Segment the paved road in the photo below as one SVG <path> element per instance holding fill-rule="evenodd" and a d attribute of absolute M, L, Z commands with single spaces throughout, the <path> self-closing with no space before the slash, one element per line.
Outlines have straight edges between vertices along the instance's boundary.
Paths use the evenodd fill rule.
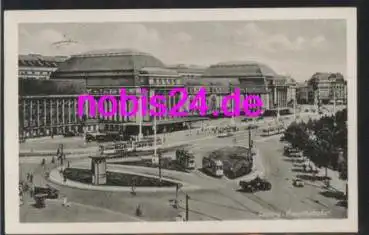
<path fill-rule="evenodd" d="M 293 188 L 290 181 L 296 173 L 292 172 L 293 165 L 285 160 L 281 153 L 283 146 L 279 141 L 279 137 L 266 138 L 258 137 L 254 130 L 253 135 L 256 146 L 260 151 L 262 160 L 264 164 L 266 177 L 270 180 L 273 186 L 271 191 L 252 194 L 238 192 L 237 181 L 213 179 L 198 172 L 188 176 L 187 180 L 193 181 L 204 185 L 205 190 L 190 193 L 190 220 L 206 220 L 247 219 L 271 218 L 284 212 L 290 215 L 296 212 L 295 217 L 302 217 L 304 212 L 324 211 L 326 217 L 334 216 L 340 218 L 345 217 L 345 209 L 336 206 L 334 199 L 324 197 L 319 194 L 322 189 L 308 185 L 303 188 Z M 152 221 L 173 220 L 178 213 L 182 211 L 185 206 L 184 201 L 185 192 L 180 192 L 179 197 L 181 209 L 175 209 L 170 206 L 170 200 L 174 199 L 175 193 L 156 192 L 149 194 L 139 194 L 135 196 L 122 192 L 100 192 L 76 189 L 60 186 L 56 186 L 61 190 L 62 194 L 67 196 L 70 201 L 90 206 L 97 207 L 123 214 L 134 215 L 135 208 L 138 204 L 142 205 L 144 213 L 143 219 Z M 233 138 L 216 138 L 206 139 L 193 144 L 192 148 L 196 157 L 196 162 L 200 167 L 202 157 L 208 152 L 221 147 L 233 145 Z M 31 170 L 36 174 L 35 181 L 39 180 L 40 184 L 45 183 L 39 175 L 42 170 L 34 164 L 21 164 L 21 170 L 23 179 L 25 173 Z M 236 133 L 237 145 L 248 146 L 248 132 Z M 156 173 L 157 169 L 145 169 L 146 173 Z M 176 173 L 164 172 L 173 177 L 177 177 Z M 215 190 L 208 186 L 218 186 Z M 44 220 L 48 221 L 47 215 Z"/>

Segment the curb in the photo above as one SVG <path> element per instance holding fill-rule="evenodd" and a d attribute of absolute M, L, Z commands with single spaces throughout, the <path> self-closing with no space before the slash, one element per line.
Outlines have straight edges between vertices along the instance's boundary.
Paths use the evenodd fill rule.
<path fill-rule="evenodd" d="M 51 182 L 60 186 L 64 186 L 77 189 L 84 190 L 89 190 L 109 192 L 132 192 L 131 187 L 127 186 L 103 186 L 89 185 L 70 180 L 68 178 L 67 183 L 63 183 L 59 180 L 55 178 L 50 171 L 50 176 L 47 180 Z M 157 187 L 137 187 L 136 185 L 135 192 L 147 193 L 158 192 L 171 192 L 175 191 L 175 187 L 167 187 L 163 188 Z M 162 177 L 163 180 L 173 183 L 180 183 L 185 186 L 182 186 L 181 190 L 190 191 L 196 191 L 204 188 L 197 186 L 166 178 Z M 122 170 L 111 170 L 111 172 L 116 172 L 148 177 L 149 178 L 160 178 L 155 176 L 138 173 Z M 81 184 L 81 188 L 77 185 L 72 185 L 68 184 L 68 181 L 74 183 Z M 60 167 L 51 170 L 56 172 Z"/>

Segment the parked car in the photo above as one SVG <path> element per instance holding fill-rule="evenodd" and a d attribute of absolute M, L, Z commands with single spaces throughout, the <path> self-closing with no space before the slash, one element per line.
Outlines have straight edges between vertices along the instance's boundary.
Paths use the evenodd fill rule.
<path fill-rule="evenodd" d="M 233 136 L 234 135 L 230 132 L 224 132 L 226 133 L 222 133 L 218 135 L 218 138 L 224 138 Z"/>
<path fill-rule="evenodd" d="M 45 194 L 47 195 L 46 198 L 51 199 L 57 199 L 59 196 L 59 190 L 56 189 L 48 185 L 45 186 L 47 187 L 40 187 L 38 186 L 34 187 L 34 195 L 41 194 Z"/>
<path fill-rule="evenodd" d="M 292 183 L 294 187 L 304 187 L 304 182 L 300 179 L 293 179 L 293 183 Z"/>
<path fill-rule="evenodd" d="M 63 136 L 66 137 L 73 137 L 77 135 L 77 133 L 70 131 L 66 131 L 68 132 L 64 132 Z"/>
<path fill-rule="evenodd" d="M 241 180 L 239 183 L 239 185 L 244 191 L 249 192 L 264 191 L 270 191 L 272 186 L 271 183 L 266 180 L 261 178 L 258 175 L 255 179 L 248 181 Z"/>

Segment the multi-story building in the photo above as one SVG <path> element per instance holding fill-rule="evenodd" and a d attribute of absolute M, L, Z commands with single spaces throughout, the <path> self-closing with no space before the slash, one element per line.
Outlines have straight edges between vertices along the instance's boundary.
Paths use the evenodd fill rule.
<path fill-rule="evenodd" d="M 342 74 L 336 73 L 315 73 L 312 77 L 308 82 L 308 84 L 314 92 L 314 99 L 313 104 L 326 104 L 335 102 L 340 103 L 346 103 L 347 97 L 347 87 L 346 89 L 347 84 Z"/>
<path fill-rule="evenodd" d="M 286 77 L 280 76 L 268 66 L 261 63 L 253 62 L 245 62 L 239 61 L 237 62 L 223 62 L 209 67 L 202 76 L 202 79 L 207 81 L 213 87 L 228 87 L 232 90 L 235 87 L 241 88 L 241 96 L 254 95 L 259 96 L 263 102 L 265 114 L 280 112 L 281 113 L 288 111 L 287 104 L 287 88 Z"/>
<path fill-rule="evenodd" d="M 293 102 L 297 101 L 296 100 L 296 95 L 297 83 L 293 78 L 289 77 L 287 77 L 287 82 L 286 80 L 287 86 L 287 98 L 288 106 L 293 106 Z"/>
<path fill-rule="evenodd" d="M 287 110 L 287 88 L 286 79 L 276 74 L 272 69 L 265 65 L 253 62 L 221 63 L 211 66 L 199 77 L 184 79 L 178 72 L 168 68 L 157 58 L 149 54 L 131 50 L 100 50 L 72 56 L 67 60 L 60 64 L 57 70 L 51 76 L 50 80 L 42 81 L 21 80 L 19 95 L 19 126 L 20 136 L 31 137 L 54 135 L 58 135 L 70 130 L 81 132 L 86 131 L 95 131 L 99 129 L 119 131 L 128 136 L 133 135 L 143 136 L 152 134 L 155 122 L 157 126 L 157 132 L 168 132 L 185 128 L 184 123 L 207 119 L 195 110 L 189 110 L 189 104 L 194 98 L 201 87 L 206 87 L 206 97 L 208 109 L 207 114 L 211 115 L 216 111 L 222 116 L 221 102 L 226 95 L 230 95 L 236 87 L 240 88 L 242 96 L 251 94 L 260 96 L 264 104 L 265 113 Z M 129 117 L 120 115 L 121 100 L 120 93 L 121 88 L 125 89 L 128 94 L 144 99 L 141 93 L 141 89 L 146 89 L 148 98 L 159 94 L 164 96 L 167 110 L 171 110 L 180 101 L 180 93 L 169 93 L 174 88 L 180 88 L 188 90 L 189 97 L 182 109 L 187 109 L 188 113 L 186 117 L 175 117 L 168 115 L 155 118 L 147 113 L 143 115 L 134 115 Z M 110 116 L 103 116 L 98 112 L 90 116 L 94 104 L 84 103 L 84 113 L 81 117 L 77 115 L 78 105 L 78 96 L 82 94 L 90 94 L 97 100 L 106 95 L 114 97 L 117 102 L 118 112 Z M 113 104 L 109 102 L 103 102 L 104 110 L 111 111 Z M 132 110 L 132 103 L 125 100 L 128 111 Z M 152 109 L 147 102 L 147 109 Z M 139 107 L 139 112 L 145 107 Z"/>
<path fill-rule="evenodd" d="M 76 114 L 78 97 L 78 94 L 82 94 L 86 92 L 85 86 L 84 82 L 57 81 L 45 80 L 19 80 L 19 134 L 21 138 L 25 138 L 47 136 L 61 134 L 67 131 L 82 131 L 83 124 Z"/>
<path fill-rule="evenodd" d="M 305 82 L 297 84 L 296 91 L 296 95 L 297 103 L 300 104 L 310 104 L 312 93 L 310 87 L 307 82 L 306 80 Z"/>
<path fill-rule="evenodd" d="M 29 79 L 44 80 L 49 79 L 51 73 L 55 71 L 60 63 L 67 59 L 67 57 L 61 56 L 54 56 L 56 57 L 48 56 L 44 56 L 36 54 L 30 54 L 28 55 L 19 55 L 18 62 L 18 75 L 20 79 Z"/>

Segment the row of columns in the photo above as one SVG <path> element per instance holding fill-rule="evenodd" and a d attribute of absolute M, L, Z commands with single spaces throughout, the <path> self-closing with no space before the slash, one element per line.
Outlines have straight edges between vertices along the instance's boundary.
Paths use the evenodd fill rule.
<path fill-rule="evenodd" d="M 50 98 L 35 99 L 32 98 L 28 99 L 21 99 L 20 102 L 21 109 L 19 110 L 21 119 L 19 124 L 25 127 L 26 126 L 32 126 L 33 121 L 36 121 L 38 127 L 39 125 L 40 127 L 41 119 L 43 119 L 43 126 L 57 125 L 60 123 L 64 124 L 71 123 L 76 123 L 78 118 L 76 114 L 77 106 L 77 100 L 73 98 L 71 99 L 50 99 L 48 103 L 46 100 Z M 67 119 L 65 114 L 68 109 L 68 114 Z M 28 121 L 28 125 L 25 125 L 27 121 Z M 57 122 L 53 122 L 54 119 Z M 47 120 L 49 116 L 49 121 Z"/>

